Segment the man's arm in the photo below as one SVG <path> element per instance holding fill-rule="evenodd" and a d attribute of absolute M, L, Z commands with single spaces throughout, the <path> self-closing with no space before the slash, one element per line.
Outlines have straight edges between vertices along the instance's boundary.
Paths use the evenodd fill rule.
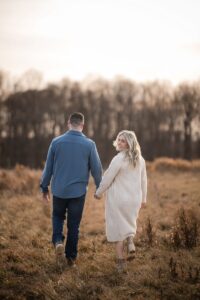
<path fill-rule="evenodd" d="M 93 177 L 95 182 L 96 188 L 98 188 L 101 181 L 102 175 L 102 167 L 98 152 L 96 146 L 94 142 L 92 145 L 92 148 L 90 154 L 89 165 L 91 172 L 91 173 Z"/>
<path fill-rule="evenodd" d="M 53 173 L 54 153 L 52 143 L 51 143 L 49 148 L 45 165 L 42 176 L 40 183 L 40 185 L 41 189 L 44 194 L 48 194 L 48 187 L 50 183 L 51 178 Z"/>

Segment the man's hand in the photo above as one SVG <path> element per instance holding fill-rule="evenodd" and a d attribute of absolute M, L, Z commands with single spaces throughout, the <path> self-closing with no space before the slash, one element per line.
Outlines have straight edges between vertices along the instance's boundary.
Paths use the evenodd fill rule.
<path fill-rule="evenodd" d="M 141 207 L 142 208 L 146 208 L 146 203 L 142 202 Z"/>
<path fill-rule="evenodd" d="M 100 199 L 102 198 L 100 197 L 95 194 L 94 193 L 94 198 L 99 200 Z"/>
<path fill-rule="evenodd" d="M 50 196 L 49 192 L 45 192 L 44 194 L 43 192 L 43 201 L 46 205 L 47 204 L 50 202 Z"/>

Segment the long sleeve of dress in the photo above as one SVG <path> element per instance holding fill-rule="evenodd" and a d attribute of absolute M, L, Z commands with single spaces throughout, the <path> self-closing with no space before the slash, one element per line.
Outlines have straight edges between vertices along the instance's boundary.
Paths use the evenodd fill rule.
<path fill-rule="evenodd" d="M 119 171 L 121 166 L 121 158 L 118 153 L 112 160 L 108 168 L 105 172 L 103 176 L 102 180 L 99 187 L 96 191 L 96 195 L 100 197 L 109 187 L 112 183 Z"/>
<path fill-rule="evenodd" d="M 146 165 L 145 161 L 143 161 L 141 173 L 141 181 L 142 197 L 142 202 L 145 203 L 146 203 L 147 191 L 147 178 L 146 169 Z"/>

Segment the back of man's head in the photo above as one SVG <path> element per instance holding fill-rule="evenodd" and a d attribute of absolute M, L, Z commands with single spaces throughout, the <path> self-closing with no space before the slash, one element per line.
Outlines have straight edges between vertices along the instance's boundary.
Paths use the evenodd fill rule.
<path fill-rule="evenodd" d="M 72 126 L 76 128 L 76 127 L 83 126 L 84 124 L 84 116 L 83 114 L 79 112 L 74 112 L 76 113 L 72 113 L 69 118 L 69 122 Z"/>

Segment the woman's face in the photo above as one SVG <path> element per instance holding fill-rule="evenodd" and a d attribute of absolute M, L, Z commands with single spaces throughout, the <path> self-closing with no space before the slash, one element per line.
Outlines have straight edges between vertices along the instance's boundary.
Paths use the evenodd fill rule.
<path fill-rule="evenodd" d="M 124 135 L 122 135 L 118 137 L 117 142 L 117 149 L 118 151 L 122 151 L 128 149 L 128 144 L 126 140 L 123 136 Z"/>

